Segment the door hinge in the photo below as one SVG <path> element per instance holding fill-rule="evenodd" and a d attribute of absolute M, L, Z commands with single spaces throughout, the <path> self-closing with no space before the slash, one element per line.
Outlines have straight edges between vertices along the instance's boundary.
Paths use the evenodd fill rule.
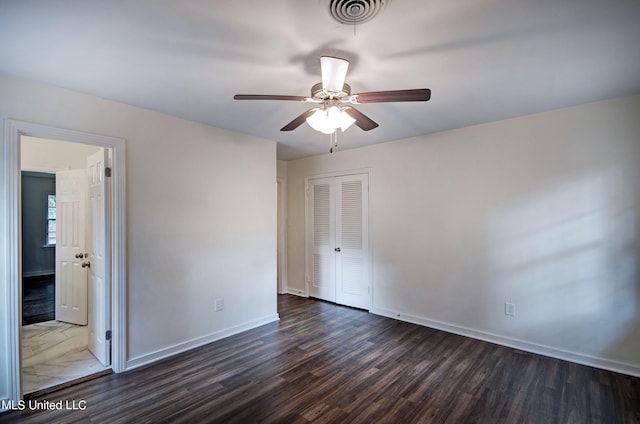
<path fill-rule="evenodd" d="M 112 175 L 112 171 L 111 167 L 106 167 L 105 170 L 105 176 L 107 177 L 111 177 Z"/>
<path fill-rule="evenodd" d="M 105 336 L 106 341 L 110 341 L 112 337 L 112 332 L 111 330 L 107 330 Z"/>

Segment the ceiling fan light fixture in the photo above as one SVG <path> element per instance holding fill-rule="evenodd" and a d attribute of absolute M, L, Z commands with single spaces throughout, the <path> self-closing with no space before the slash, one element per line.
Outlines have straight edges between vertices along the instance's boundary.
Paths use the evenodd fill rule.
<path fill-rule="evenodd" d="M 336 106 L 330 106 L 327 110 L 327 117 L 331 126 L 335 128 L 339 126 L 340 120 L 340 113 L 341 113 L 340 109 Z"/>
<path fill-rule="evenodd" d="M 342 92 L 346 77 L 347 71 L 350 63 L 344 59 L 327 56 L 322 56 L 321 61 L 322 87 L 328 93 L 338 93 Z"/>
<path fill-rule="evenodd" d="M 327 134 L 333 134 L 337 128 L 340 128 L 343 132 L 351 126 L 356 120 L 336 106 L 331 106 L 326 109 L 317 108 L 313 114 L 306 118 L 307 123 L 315 130 Z"/>
<path fill-rule="evenodd" d="M 315 130 L 327 134 L 331 134 L 336 130 L 331 124 L 326 110 L 318 108 L 312 115 L 306 118 L 307 123 Z"/>
<path fill-rule="evenodd" d="M 341 110 L 340 115 L 340 127 L 343 132 L 347 130 L 355 121 L 355 119 L 353 118 L 345 112 Z"/>

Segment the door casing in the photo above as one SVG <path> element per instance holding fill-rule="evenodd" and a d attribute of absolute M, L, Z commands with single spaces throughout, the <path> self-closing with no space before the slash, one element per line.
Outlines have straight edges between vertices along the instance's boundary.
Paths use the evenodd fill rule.
<path fill-rule="evenodd" d="M 21 269 L 20 246 L 20 136 L 27 136 L 85 144 L 111 149 L 112 155 L 112 198 L 111 221 L 112 235 L 111 252 L 112 320 L 111 324 L 112 338 L 112 368 L 114 372 L 121 372 L 126 370 L 126 213 L 125 202 L 125 143 L 123 139 L 58 128 L 11 119 L 4 119 L 4 135 L 0 143 L 0 149 L 3 153 L 0 172 L 0 217 L 5 236 L 0 247 L 0 290 L 5 289 L 7 294 L 6 298 L 0 301 L 5 311 L 4 329 L 8 339 L 7 360 L 8 372 L 8 400 L 16 402 L 22 399 L 21 384 L 21 326 L 20 283 Z"/>
<path fill-rule="evenodd" d="M 279 294 L 284 294 L 288 292 L 287 271 L 287 196 L 287 191 L 286 180 L 281 178 L 277 178 L 277 200 L 278 206 L 277 217 L 278 221 L 277 225 L 278 229 L 277 253 L 278 269 L 279 270 L 277 279 L 278 281 L 277 288 Z"/>

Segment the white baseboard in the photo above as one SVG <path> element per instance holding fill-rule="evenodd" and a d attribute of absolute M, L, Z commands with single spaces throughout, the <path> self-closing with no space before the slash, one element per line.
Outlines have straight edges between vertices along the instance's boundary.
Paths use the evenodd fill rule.
<path fill-rule="evenodd" d="M 623 363 L 564 350 L 516 339 L 506 337 L 482 331 L 432 320 L 417 317 L 394 311 L 376 308 L 372 308 L 369 312 L 374 314 L 391 318 L 468 337 L 485 341 L 533 353 L 558 359 L 633 376 L 640 377 L 640 366 L 631 364 Z"/>
<path fill-rule="evenodd" d="M 288 294 L 294 295 L 302 297 L 308 297 L 308 296 L 303 290 L 293 289 L 289 289 L 288 292 Z"/>
<path fill-rule="evenodd" d="M 146 354 L 127 360 L 126 371 L 128 371 L 157 361 L 201 346 L 242 332 L 279 320 L 279 314 L 277 314 L 267 316 L 263 318 L 255 320 L 194 339 Z"/>

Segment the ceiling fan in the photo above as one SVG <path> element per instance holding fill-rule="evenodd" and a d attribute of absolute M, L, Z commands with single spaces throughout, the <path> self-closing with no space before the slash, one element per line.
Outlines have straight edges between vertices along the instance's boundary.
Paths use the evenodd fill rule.
<path fill-rule="evenodd" d="M 338 128 L 344 131 L 353 123 L 366 132 L 378 127 L 377 123 L 351 105 L 370 103 L 395 102 L 428 101 L 431 95 L 430 88 L 370 92 L 355 94 L 351 94 L 351 88 L 345 81 L 349 63 L 346 59 L 324 56 L 321 59 L 321 69 L 322 81 L 312 86 L 310 97 L 301 96 L 283 95 L 239 94 L 234 96 L 234 100 L 275 100 L 296 101 L 313 103 L 317 106 L 302 113 L 282 128 L 281 131 L 291 131 L 297 128 L 306 121 L 315 130 L 328 134 L 334 134 Z"/>

